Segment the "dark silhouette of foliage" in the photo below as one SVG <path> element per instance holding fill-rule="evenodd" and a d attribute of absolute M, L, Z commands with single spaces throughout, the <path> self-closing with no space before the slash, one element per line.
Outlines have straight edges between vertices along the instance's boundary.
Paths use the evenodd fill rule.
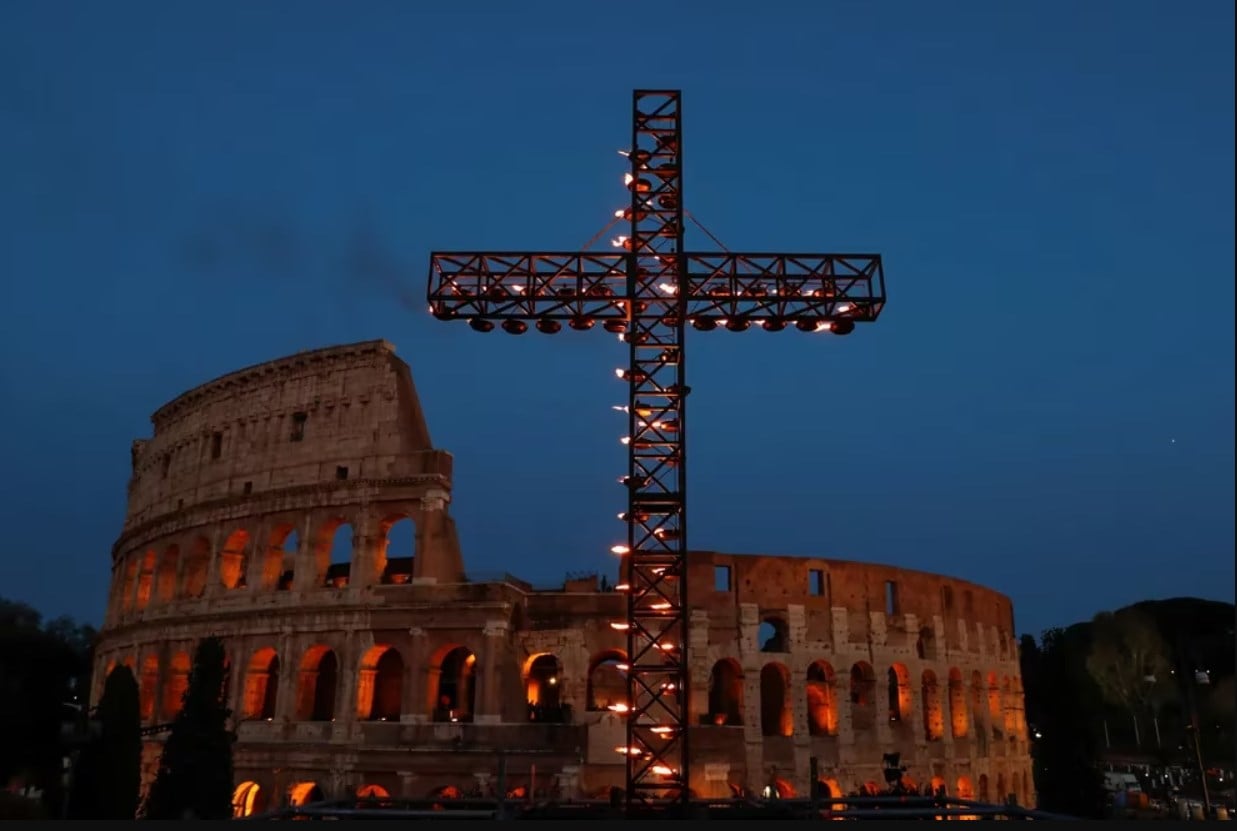
<path fill-rule="evenodd" d="M 96 733 L 84 750 L 77 766 L 69 807 L 69 818 L 133 820 L 138 806 L 140 787 L 142 742 L 140 730 L 139 686 L 132 672 L 126 665 L 119 665 L 108 675 L 96 714 Z"/>
<path fill-rule="evenodd" d="M 199 642 L 180 712 L 173 722 L 162 752 L 159 769 L 144 806 L 144 816 L 148 819 L 229 819 L 232 813 L 231 803 L 233 784 L 232 746 L 236 736 L 227 726 L 231 712 L 226 705 L 227 669 L 223 643 L 217 638 L 209 638 Z"/>
<path fill-rule="evenodd" d="M 39 613 L 25 604 L 0 599 L 0 737 L 0 789 L 10 784 L 43 791 L 43 815 L 59 816 L 63 797 L 61 785 L 61 761 L 67 750 L 61 736 L 61 724 L 74 716 L 73 704 L 84 706 L 89 683 L 91 652 L 96 634 L 93 629 L 63 617 L 44 623 Z M 6 812 L 11 813 L 24 810 L 15 796 Z"/>

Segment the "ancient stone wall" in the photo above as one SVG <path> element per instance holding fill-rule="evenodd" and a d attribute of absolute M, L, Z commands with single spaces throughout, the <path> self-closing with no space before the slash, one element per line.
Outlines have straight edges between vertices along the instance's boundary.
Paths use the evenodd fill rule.
<path fill-rule="evenodd" d="M 128 664 L 139 678 L 143 720 L 165 725 L 179 709 L 195 644 L 206 635 L 223 638 L 231 665 L 228 698 L 237 726 L 236 768 L 238 812 L 356 793 L 420 796 L 491 792 L 499 783 L 496 757 L 502 751 L 506 788 L 575 797 L 598 795 L 623 782 L 623 723 L 625 636 L 608 625 L 625 613 L 625 596 L 577 578 L 550 592 L 514 580 L 468 583 L 449 514 L 450 456 L 432 448 L 407 368 L 383 342 L 309 352 L 230 375 L 183 395 L 156 413 L 154 436 L 137 451 L 129 515 L 115 549 L 111 602 L 97 657 L 95 699 L 113 665 Z M 963 580 L 877 565 L 835 560 L 694 552 L 690 557 L 692 788 L 701 796 L 725 796 L 739 789 L 805 795 L 813 757 L 827 786 L 848 791 L 881 778 L 881 753 L 899 750 L 912 778 L 966 796 L 1034 803 L 1011 605 L 1006 597 Z M 414 551 L 394 551 L 390 541 L 401 520 L 415 524 Z M 304 429 L 294 442 L 289 423 Z"/>

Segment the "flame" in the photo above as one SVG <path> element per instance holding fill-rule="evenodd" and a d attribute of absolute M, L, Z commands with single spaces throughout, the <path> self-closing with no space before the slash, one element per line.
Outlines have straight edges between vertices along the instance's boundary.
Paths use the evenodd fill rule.
<path fill-rule="evenodd" d="M 622 209 L 619 209 L 614 212 L 614 216 L 617 218 L 623 218 L 626 212 Z"/>
<path fill-rule="evenodd" d="M 627 436 L 620 437 L 620 443 L 624 445 L 629 445 L 631 441 L 631 437 Z"/>
<path fill-rule="evenodd" d="M 833 327 L 832 322 L 826 321 L 817 325 L 814 331 L 818 333 L 821 332 L 831 331 Z"/>
<path fill-rule="evenodd" d="M 618 154 L 625 157 L 629 157 L 631 151 L 621 149 L 616 151 Z"/>
<path fill-rule="evenodd" d="M 614 372 L 617 378 L 623 379 L 626 373 L 626 370 L 619 368 L 615 368 Z"/>
<path fill-rule="evenodd" d="M 672 604 L 668 602 L 661 602 L 652 604 L 647 608 L 654 610 L 666 610 L 672 608 Z"/>
<path fill-rule="evenodd" d="M 625 592 L 630 591 L 630 585 L 625 583 L 618 583 L 614 588 L 616 592 Z"/>
<path fill-rule="evenodd" d="M 621 248 L 625 247 L 628 243 L 628 237 L 621 235 L 610 241 L 611 245 L 617 248 Z"/>
<path fill-rule="evenodd" d="M 620 754 L 636 756 L 641 755 L 642 751 L 636 747 L 619 746 L 614 749 Z"/>
<path fill-rule="evenodd" d="M 625 631 L 631 627 L 625 622 L 611 622 L 610 625 L 611 628 L 617 631 Z"/>
<path fill-rule="evenodd" d="M 612 405 L 612 410 L 620 412 L 625 412 L 623 413 L 629 412 L 629 408 L 627 406 L 617 405 Z"/>
<path fill-rule="evenodd" d="M 624 713 L 630 711 L 630 707 L 624 703 L 617 703 L 609 705 L 607 709 L 616 712 Z"/>
<path fill-rule="evenodd" d="M 634 180 L 634 176 L 629 172 L 624 174 L 624 186 L 630 186 Z"/>
<path fill-rule="evenodd" d="M 664 776 L 671 776 L 674 772 L 670 767 L 663 765 L 653 765 L 650 769 L 653 773 Z"/>
<path fill-rule="evenodd" d="M 518 294 L 522 294 L 526 291 L 526 287 L 522 285 L 515 285 L 511 287 L 514 292 Z"/>
<path fill-rule="evenodd" d="M 650 732 L 659 735 L 668 735 L 674 732 L 674 728 L 667 726 L 659 726 L 651 728 Z"/>
<path fill-rule="evenodd" d="M 850 303 L 839 303 L 835 308 L 835 312 L 840 314 L 844 314 L 850 311 L 853 307 Z"/>
<path fill-rule="evenodd" d="M 611 552 L 617 555 L 622 555 L 626 554 L 630 552 L 630 549 L 627 545 L 617 544 L 611 547 Z"/>
<path fill-rule="evenodd" d="M 627 672 L 630 668 L 630 664 L 624 663 L 614 663 L 615 668 L 621 672 Z"/>
<path fill-rule="evenodd" d="M 663 293 L 672 295 L 677 294 L 678 289 L 675 285 L 663 282 L 658 285 L 658 289 L 662 291 Z"/>

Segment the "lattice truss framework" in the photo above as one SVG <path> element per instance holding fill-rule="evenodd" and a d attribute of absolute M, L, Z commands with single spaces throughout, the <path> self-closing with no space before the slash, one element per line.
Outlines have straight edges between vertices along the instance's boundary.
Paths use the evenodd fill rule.
<path fill-rule="evenodd" d="M 633 97 L 632 133 L 626 182 L 631 200 L 616 216 L 629 224 L 629 233 L 612 242 L 620 252 L 435 252 L 431 256 L 428 296 L 431 312 L 441 320 L 466 319 L 478 331 L 492 331 L 497 320 L 505 331 L 521 335 L 531 324 L 545 333 L 591 329 L 597 322 L 629 344 L 628 368 L 617 373 L 628 384 L 628 471 L 618 480 L 627 488 L 626 543 L 613 549 L 624 557 L 620 589 L 627 595 L 627 619 L 610 624 L 627 634 L 627 703 L 617 708 L 626 715 L 627 742 L 616 750 L 627 756 L 626 800 L 687 800 L 689 778 L 687 532 L 685 328 L 745 330 L 754 325 L 773 332 L 792 326 L 803 331 L 849 334 L 857 323 L 875 321 L 885 302 L 881 258 L 874 254 L 693 253 L 682 250 L 686 215 L 683 204 L 681 94 L 673 90 L 635 90 Z"/>

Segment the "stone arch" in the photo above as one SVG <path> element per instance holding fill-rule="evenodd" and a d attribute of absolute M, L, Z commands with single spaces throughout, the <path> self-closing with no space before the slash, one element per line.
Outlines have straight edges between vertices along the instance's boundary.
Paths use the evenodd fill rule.
<path fill-rule="evenodd" d="M 1006 780 L 1004 773 L 998 773 L 996 780 L 996 802 L 1003 805 L 1007 800 L 1009 794 L 1007 789 Z"/>
<path fill-rule="evenodd" d="M 166 604 L 175 600 L 178 578 L 178 573 L 180 557 L 178 545 L 173 544 L 166 547 L 159 556 L 155 576 L 157 601 L 161 604 Z"/>
<path fill-rule="evenodd" d="M 839 782 L 833 778 L 822 778 L 817 780 L 817 793 L 819 797 L 830 798 L 840 798 L 845 796 Z M 831 803 L 828 809 L 833 812 L 837 812 L 844 811 L 846 807 L 845 803 Z"/>
<path fill-rule="evenodd" d="M 188 679 L 191 663 L 189 654 L 183 650 L 173 654 L 169 660 L 163 690 L 162 718 L 170 721 L 178 715 L 183 706 L 183 698 L 188 686 Z"/>
<path fill-rule="evenodd" d="M 411 582 L 416 552 L 417 529 L 415 516 L 410 512 L 388 514 L 379 525 L 382 539 L 374 554 L 375 558 L 374 570 L 382 584 L 406 584 Z"/>
<path fill-rule="evenodd" d="M 903 663 L 893 663 L 887 671 L 887 699 L 888 719 L 891 724 L 909 724 L 912 708 L 912 692 L 909 671 Z"/>
<path fill-rule="evenodd" d="M 930 784 L 931 792 L 933 796 L 943 793 L 948 795 L 948 790 L 944 778 L 938 775 L 931 777 Z"/>
<path fill-rule="evenodd" d="M 290 590 L 293 586 L 297 556 L 300 542 L 299 534 L 291 522 L 281 522 L 274 525 L 269 534 L 262 564 L 262 589 L 275 591 Z"/>
<path fill-rule="evenodd" d="M 323 801 L 325 797 L 321 788 L 316 782 L 310 781 L 294 782 L 288 789 L 288 803 L 293 806 L 300 806 Z"/>
<path fill-rule="evenodd" d="M 763 618 L 758 630 L 758 647 L 761 652 L 786 653 L 790 651 L 789 638 L 789 627 L 784 618 L 779 615 L 771 614 L 766 614 Z"/>
<path fill-rule="evenodd" d="M 256 782 L 250 781 L 244 781 L 235 787 L 232 798 L 232 818 L 237 819 L 251 816 L 263 808 L 259 803 L 262 792 L 260 787 Z"/>
<path fill-rule="evenodd" d="M 466 647 L 458 644 L 448 644 L 439 648 L 430 660 L 430 702 L 433 721 L 471 722 L 475 711 L 475 685 L 476 655 Z"/>
<path fill-rule="evenodd" d="M 298 721 L 333 721 L 335 714 L 339 664 L 335 652 L 325 645 L 314 645 L 307 650 L 301 661 L 298 679 L 296 717 Z"/>
<path fill-rule="evenodd" d="M 402 656 L 398 650 L 388 645 L 374 645 L 365 652 L 360 662 L 356 698 L 358 719 L 374 721 L 399 721 L 402 712 L 404 664 Z"/>
<path fill-rule="evenodd" d="M 626 680 L 627 656 L 622 650 L 607 650 L 596 655 L 590 660 L 586 694 L 586 706 L 589 711 L 607 710 L 616 705 L 625 704 L 627 699 Z"/>
<path fill-rule="evenodd" d="M 219 554 L 219 573 L 220 581 L 224 587 L 230 590 L 244 588 L 247 584 L 247 572 L 249 553 L 250 535 L 248 531 L 242 529 L 238 529 L 231 532 L 227 537 Z"/>
<path fill-rule="evenodd" d="M 529 719 L 536 722 L 562 722 L 562 695 L 561 691 L 562 665 L 557 656 L 551 653 L 542 653 L 530 657 L 526 662 L 522 672 Z"/>
<path fill-rule="evenodd" d="M 836 697 L 836 681 L 834 671 L 830 664 L 822 659 L 812 663 L 807 670 L 806 696 L 809 734 L 815 736 L 833 736 L 837 734 L 838 716 Z"/>
<path fill-rule="evenodd" d="M 355 530 L 350 520 L 342 516 L 334 516 L 321 523 L 313 533 L 312 547 L 317 575 L 316 584 L 332 588 L 344 588 L 349 584 L 354 557 L 354 544 Z"/>
<path fill-rule="evenodd" d="M 990 802 L 991 799 L 989 787 L 989 779 L 987 774 L 981 774 L 978 779 L 978 800 L 981 802 Z"/>
<path fill-rule="evenodd" d="M 1009 788 L 1010 796 L 1014 804 L 1022 805 L 1020 782 L 1020 776 L 1017 772 L 1011 774 Z"/>
<path fill-rule="evenodd" d="M 710 672 L 708 686 L 708 712 L 705 723 L 718 726 L 742 726 L 744 722 L 744 675 L 740 665 L 734 658 L 723 658 L 715 663 Z"/>
<path fill-rule="evenodd" d="M 981 673 L 976 670 L 971 673 L 970 702 L 970 709 L 977 736 L 982 736 L 984 732 L 983 718 L 986 710 L 985 699 L 985 688 Z"/>
<path fill-rule="evenodd" d="M 160 670 L 158 657 L 154 654 L 149 654 L 142 660 L 139 678 L 139 689 L 140 717 L 142 721 L 151 721 L 155 718 Z"/>
<path fill-rule="evenodd" d="M 1001 737 L 1004 726 L 1004 717 L 1001 694 L 997 674 L 993 672 L 989 672 L 987 680 L 988 690 L 988 715 L 991 734 L 995 737 Z"/>
<path fill-rule="evenodd" d="M 876 683 L 873 668 L 866 662 L 860 661 L 851 666 L 850 678 L 851 721 L 853 730 L 869 730 L 874 728 L 876 715 L 875 696 Z"/>
<path fill-rule="evenodd" d="M 181 585 L 181 597 L 188 599 L 200 598 L 205 591 L 210 567 L 210 542 L 203 536 L 197 536 L 191 541 L 182 572 Z"/>
<path fill-rule="evenodd" d="M 135 585 L 138 578 L 139 556 L 131 553 L 125 560 L 120 590 L 121 594 L 120 601 L 120 608 L 123 615 L 129 612 L 133 609 L 136 592 Z"/>
<path fill-rule="evenodd" d="M 769 782 L 762 790 L 761 796 L 765 799 L 794 799 L 796 795 L 793 785 L 784 779 L 779 777 L 773 777 Z"/>
<path fill-rule="evenodd" d="M 241 710 L 244 718 L 248 720 L 270 720 L 276 717 L 280 662 L 275 649 L 267 647 L 256 651 L 250 660 L 246 669 Z"/>
<path fill-rule="evenodd" d="M 960 799 L 973 800 L 976 798 L 972 781 L 969 777 L 964 775 L 957 778 L 955 796 Z"/>
<path fill-rule="evenodd" d="M 762 667 L 760 677 L 761 729 L 763 736 L 793 736 L 793 719 L 789 700 L 790 674 L 786 666 L 778 662 L 769 662 Z"/>
<path fill-rule="evenodd" d="M 153 592 L 156 566 L 158 561 L 157 552 L 153 549 L 149 549 L 141 556 L 140 567 L 137 579 L 136 604 L 136 610 L 142 610 L 148 606 Z"/>
<path fill-rule="evenodd" d="M 370 783 L 357 786 L 355 795 L 358 800 L 386 800 L 390 798 L 390 794 L 387 789 L 379 785 Z"/>
<path fill-rule="evenodd" d="M 958 739 L 967 736 L 969 728 L 969 715 L 967 709 L 966 692 L 961 672 L 957 667 L 951 667 L 949 671 L 948 692 L 952 735 Z"/>
<path fill-rule="evenodd" d="M 922 672 L 921 681 L 924 734 L 927 741 L 933 741 L 942 740 L 944 733 L 944 718 L 942 710 L 939 685 L 934 671 L 927 669 Z"/>

